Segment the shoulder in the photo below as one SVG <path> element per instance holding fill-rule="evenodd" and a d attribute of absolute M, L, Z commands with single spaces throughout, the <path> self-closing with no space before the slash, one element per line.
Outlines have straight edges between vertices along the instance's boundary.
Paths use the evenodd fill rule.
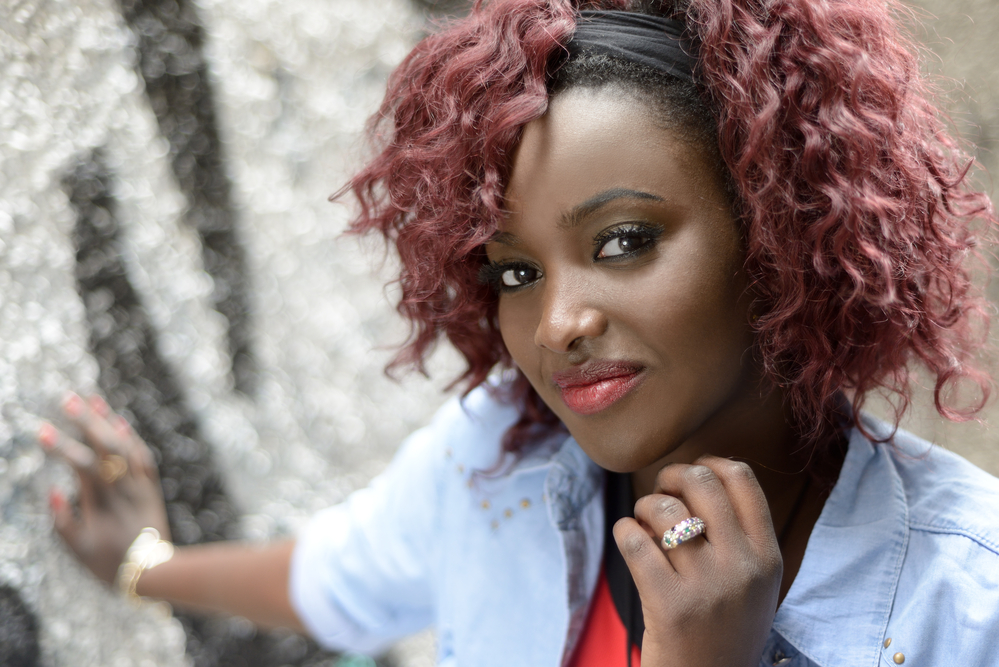
<path fill-rule="evenodd" d="M 960 456 L 900 429 L 891 445 L 884 445 L 898 474 L 905 493 L 908 507 L 908 523 L 910 530 L 942 535 L 963 536 L 989 552 L 988 557 L 999 556 L 999 479 L 977 467 Z"/>
<path fill-rule="evenodd" d="M 503 399 L 502 385 L 487 384 L 477 387 L 465 396 L 451 399 L 440 408 L 428 426 L 415 433 L 410 439 L 423 441 L 439 455 L 459 461 L 471 468 L 488 468 L 497 464 L 502 456 L 502 442 L 504 434 L 519 419 L 519 412 L 515 406 Z"/>
<path fill-rule="evenodd" d="M 898 567 L 895 593 L 886 635 L 894 640 L 882 650 L 882 664 L 892 664 L 894 655 L 901 653 L 915 664 L 996 664 L 990 642 L 983 640 L 999 630 L 999 480 L 955 454 L 900 429 L 891 444 L 876 445 L 881 456 L 888 460 L 906 500 L 906 537 Z"/>
<path fill-rule="evenodd" d="M 411 434 L 400 448 L 388 469 L 400 469 L 419 470 L 439 478 L 446 471 L 456 472 L 465 485 L 474 471 L 509 471 L 535 456 L 515 456 L 503 450 L 503 440 L 506 433 L 519 419 L 521 413 L 514 403 L 506 399 L 505 384 L 487 383 L 475 388 L 465 396 L 454 397 L 441 406 L 427 425 Z M 455 475 L 445 475 L 449 479 Z"/>

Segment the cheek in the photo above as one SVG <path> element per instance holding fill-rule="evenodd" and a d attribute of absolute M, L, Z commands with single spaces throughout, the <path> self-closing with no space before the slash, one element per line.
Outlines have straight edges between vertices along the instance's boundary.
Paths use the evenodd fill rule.
<path fill-rule="evenodd" d="M 502 339 L 509 353 L 518 367 L 533 381 L 533 371 L 537 366 L 536 360 L 538 352 L 534 340 L 534 332 L 536 328 L 533 317 L 524 304 L 511 303 L 509 299 L 501 298 L 498 309 L 498 322 Z"/>
<path fill-rule="evenodd" d="M 736 268 L 737 262 L 705 252 L 689 252 L 663 263 L 663 270 L 652 276 L 637 290 L 644 298 L 629 302 L 632 313 L 625 321 L 634 326 L 634 334 L 641 337 L 655 355 L 665 373 L 662 378 L 670 384 L 669 393 L 674 395 L 679 387 L 690 387 L 692 392 L 681 392 L 691 403 L 686 406 L 693 413 L 700 411 L 696 405 L 699 395 L 707 402 L 726 390 L 745 370 L 746 352 L 752 345 L 752 335 L 744 297 L 744 281 Z"/>

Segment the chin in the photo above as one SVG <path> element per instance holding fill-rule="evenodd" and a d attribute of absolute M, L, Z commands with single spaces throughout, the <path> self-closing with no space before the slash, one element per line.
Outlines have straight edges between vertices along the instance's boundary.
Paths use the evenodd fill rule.
<path fill-rule="evenodd" d="M 577 424 L 567 425 L 570 432 L 583 450 L 597 465 L 612 472 L 623 473 L 632 473 L 647 467 L 669 454 L 675 447 L 664 446 L 670 439 L 635 433 L 629 429 L 616 428 L 611 425 L 607 428 L 595 429 L 586 425 L 579 424 L 577 419 Z"/>

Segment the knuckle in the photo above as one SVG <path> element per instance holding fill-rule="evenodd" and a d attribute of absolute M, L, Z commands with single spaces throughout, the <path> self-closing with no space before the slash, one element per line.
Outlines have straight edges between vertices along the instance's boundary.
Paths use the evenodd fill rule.
<path fill-rule="evenodd" d="M 635 509 L 635 517 L 648 525 L 656 525 L 661 522 L 675 523 L 687 515 L 686 508 L 680 500 L 672 496 L 658 494 L 647 496 L 640 500 Z"/>
<path fill-rule="evenodd" d="M 777 553 L 766 553 L 757 558 L 747 558 L 743 560 L 742 577 L 750 586 L 765 585 L 775 580 L 779 580 L 783 572 L 783 562 L 778 551 Z"/>
<path fill-rule="evenodd" d="M 733 478 L 742 480 L 748 482 L 755 482 L 756 478 L 755 474 L 751 466 L 745 462 L 737 461 L 728 461 L 726 465 L 727 471 Z"/>
<path fill-rule="evenodd" d="M 712 484 L 718 481 L 714 471 L 709 467 L 702 465 L 691 465 L 685 470 L 684 475 L 685 480 L 693 485 L 699 485 Z"/>
<path fill-rule="evenodd" d="M 774 573 L 781 574 L 783 570 L 783 560 L 779 551 L 780 550 L 776 550 L 767 553 L 762 560 L 762 565 L 765 572 L 772 576 Z"/>
<path fill-rule="evenodd" d="M 683 505 L 677 498 L 670 496 L 662 496 L 656 500 L 653 509 L 656 514 L 669 516 L 671 517 L 682 513 L 685 509 Z"/>
<path fill-rule="evenodd" d="M 669 478 L 673 475 L 676 468 L 675 464 L 667 464 L 661 468 L 657 474 L 656 481 L 659 487 L 663 488 L 667 487 Z"/>
<path fill-rule="evenodd" d="M 649 537 L 639 531 L 629 531 L 618 538 L 618 545 L 622 555 L 629 559 L 637 559 L 643 557 L 648 549 Z"/>

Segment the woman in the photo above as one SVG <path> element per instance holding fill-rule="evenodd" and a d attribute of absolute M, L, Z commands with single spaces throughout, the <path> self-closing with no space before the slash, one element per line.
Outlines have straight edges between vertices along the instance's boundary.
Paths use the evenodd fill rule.
<path fill-rule="evenodd" d="M 441 665 L 758 665 L 999 664 L 988 639 L 999 625 L 999 488 L 995 479 L 957 458 L 859 412 L 870 391 L 894 392 L 901 412 L 909 399 L 908 363 L 922 362 L 936 382 L 936 406 L 945 418 L 970 418 L 987 396 L 989 377 L 973 365 L 981 344 L 984 304 L 968 278 L 976 223 L 992 233 L 989 201 L 966 186 L 967 165 L 930 104 L 913 50 L 896 27 L 897 6 L 878 0 L 693 0 L 678 7 L 612 1 L 494 0 L 424 40 L 393 74 L 385 102 L 369 128 L 379 152 L 349 186 L 361 203 L 354 231 L 380 230 L 402 258 L 400 310 L 415 330 L 398 362 L 417 365 L 442 333 L 466 357 L 469 392 L 409 439 L 386 472 L 343 504 L 320 514 L 295 542 L 254 549 L 226 544 L 172 550 L 144 526 L 167 532 L 154 469 L 143 443 L 97 399 L 70 398 L 65 408 L 85 434 L 86 446 L 45 427 L 39 440 L 74 464 L 82 479 L 79 518 L 55 495 L 56 528 L 96 575 L 140 595 L 306 630 L 327 646 L 373 651 L 400 635 L 434 623 Z M 962 409 L 953 399 L 969 385 L 981 399 Z"/>

